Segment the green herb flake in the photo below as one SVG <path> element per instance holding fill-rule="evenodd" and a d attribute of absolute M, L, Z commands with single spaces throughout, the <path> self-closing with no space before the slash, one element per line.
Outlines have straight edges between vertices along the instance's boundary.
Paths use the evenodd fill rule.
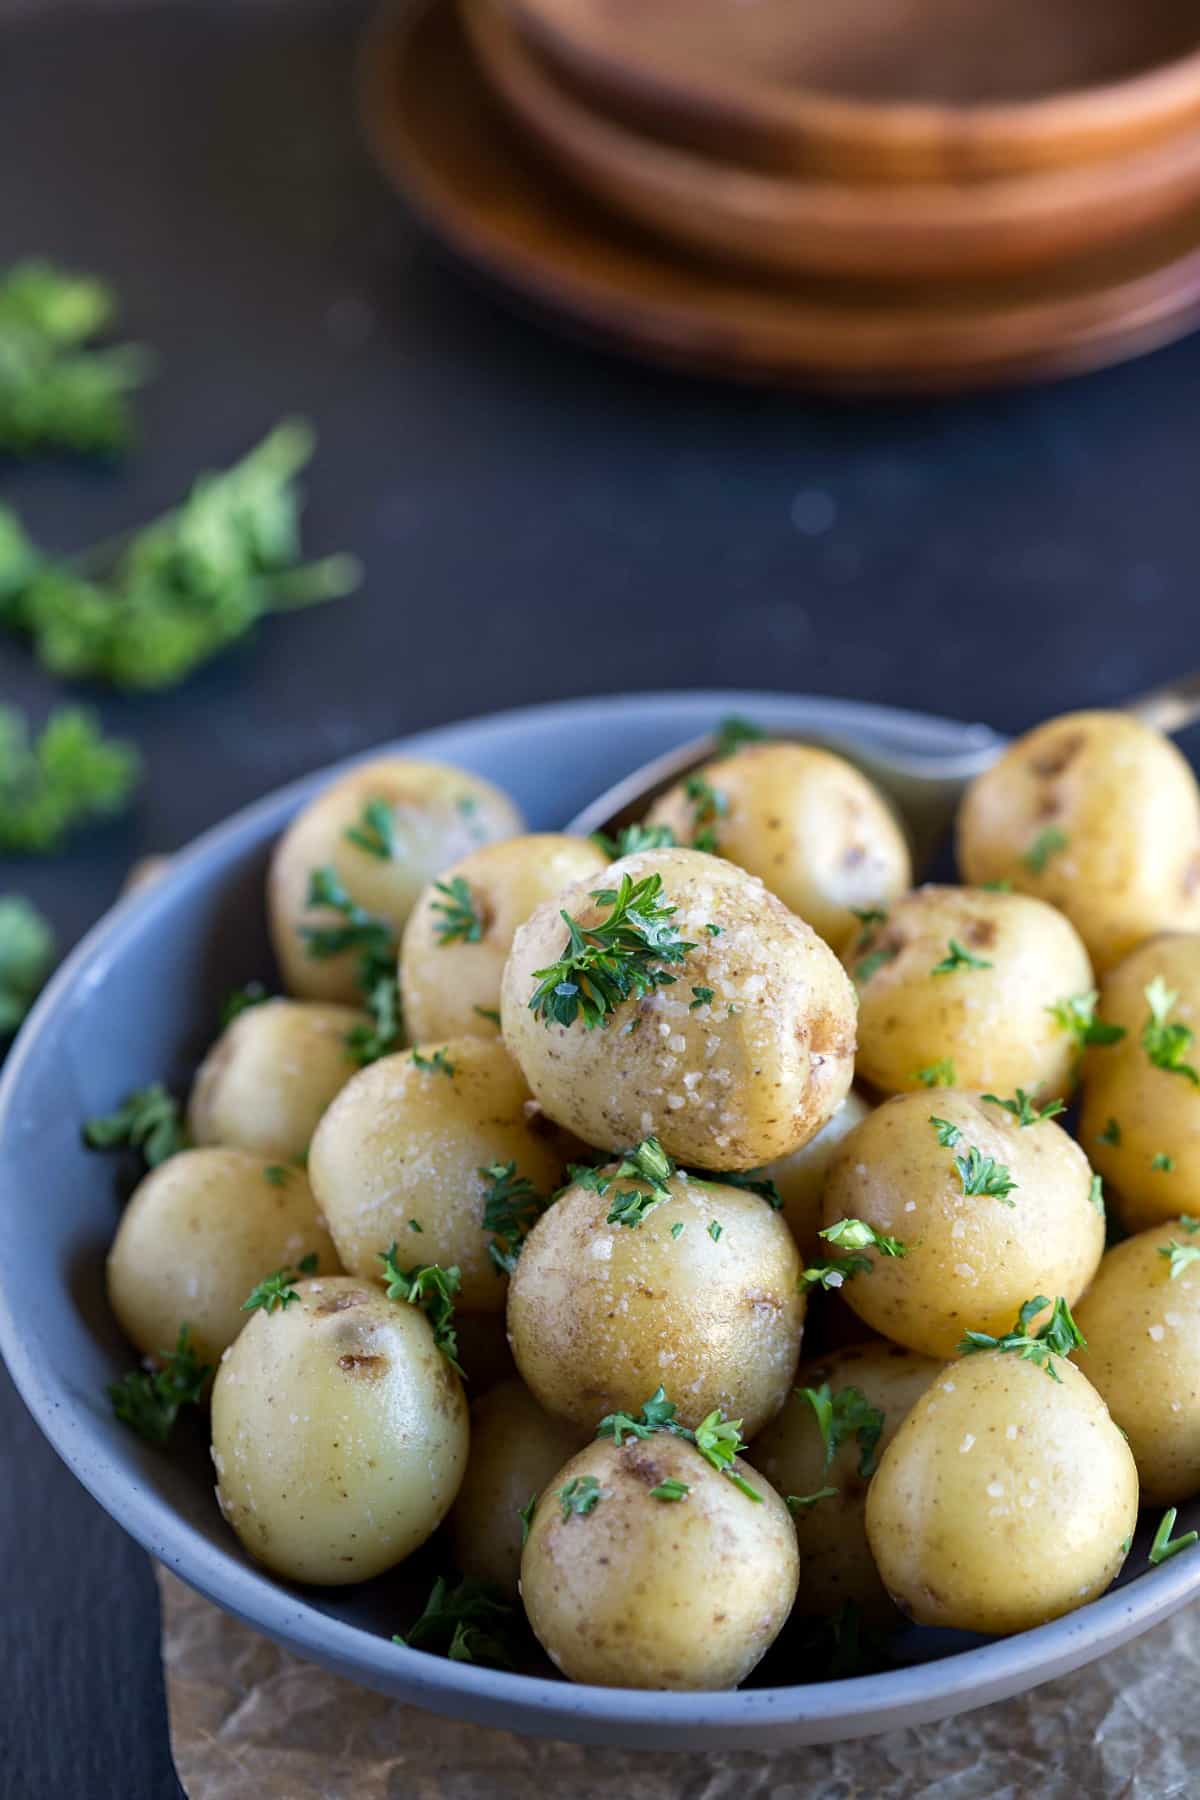
<path fill-rule="evenodd" d="M 930 973 L 936 976 L 948 974 L 961 969 L 979 970 L 994 967 L 990 961 L 976 956 L 967 950 L 954 938 L 950 938 L 946 956 L 931 969 Z"/>
<path fill-rule="evenodd" d="M 346 1044 L 354 1060 L 364 1066 L 397 1049 L 402 1035 L 402 1017 L 396 973 L 397 946 L 394 933 L 386 921 L 371 914 L 353 900 L 333 867 L 325 866 L 311 871 L 306 903 L 309 908 L 328 908 L 341 916 L 339 924 L 299 927 L 308 956 L 321 961 L 347 952 L 357 952 L 356 979 L 372 1022 L 355 1026 L 347 1033 Z"/>
<path fill-rule="evenodd" d="M 415 1067 L 426 1073 L 435 1073 L 453 1077 L 457 1069 L 449 1060 L 445 1047 L 440 1047 L 427 1057 L 418 1049 L 412 1049 L 411 1060 Z"/>
<path fill-rule="evenodd" d="M 421 1223 L 415 1219 L 410 1219 L 407 1221 L 409 1230 L 422 1234 L 424 1229 Z"/>
<path fill-rule="evenodd" d="M 367 854 L 384 861 L 398 859 L 399 850 L 396 835 L 394 814 L 390 806 L 382 799 L 366 801 L 358 821 L 344 831 L 343 835 L 346 840 Z"/>
<path fill-rule="evenodd" d="M 597 1437 L 611 1437 L 619 1450 L 630 1439 L 646 1440 L 660 1430 L 692 1442 L 710 1464 L 728 1477 L 738 1489 L 756 1502 L 762 1502 L 762 1495 L 732 1467 L 741 1447 L 741 1420 L 727 1421 L 719 1410 L 711 1411 L 692 1432 L 676 1420 L 676 1407 L 666 1396 L 661 1385 L 643 1406 L 639 1419 L 621 1411 L 608 1415 L 599 1422 Z"/>
<path fill-rule="evenodd" d="M 537 1192 L 529 1178 L 518 1174 L 515 1160 L 505 1163 L 495 1162 L 477 1171 L 487 1185 L 484 1197 L 482 1229 L 492 1234 L 489 1256 L 498 1271 L 509 1275 L 514 1271 L 526 1237 L 550 1202 Z"/>
<path fill-rule="evenodd" d="M 441 1267 L 437 1264 L 419 1265 L 404 1271 L 398 1264 L 398 1245 L 394 1241 L 388 1250 L 378 1254 L 385 1271 L 387 1297 L 416 1306 L 425 1313 L 432 1329 L 434 1342 L 452 1368 L 461 1376 L 466 1376 L 457 1358 L 457 1336 L 454 1326 L 455 1297 L 462 1282 L 458 1266 Z"/>
<path fill-rule="evenodd" d="M 94 277 L 69 273 L 41 260 L 29 260 L 11 267 L 0 281 L 0 451 L 19 456 L 47 449 L 112 457 L 127 449 L 135 436 L 130 398 L 152 372 L 153 358 L 141 345 L 95 345 L 93 341 L 111 328 L 118 312 L 112 288 Z"/>
<path fill-rule="evenodd" d="M 579 1016 L 588 1030 L 605 1023 L 623 1001 L 647 995 L 660 986 L 673 984 L 676 978 L 667 965 L 679 964 L 696 945 L 681 938 L 672 922 L 676 909 L 663 900 L 661 875 L 655 873 L 635 883 L 626 872 L 618 889 L 595 889 L 590 897 L 608 910 L 608 917 L 586 928 L 564 911 L 562 915 L 569 937 L 559 962 L 534 973 L 538 985 L 527 1004 L 544 1023 L 570 1027 Z"/>
<path fill-rule="evenodd" d="M 1097 1141 L 1116 1147 L 1120 1146 L 1122 1139 L 1121 1128 L 1116 1118 L 1110 1117 L 1103 1131 L 1098 1134 Z"/>
<path fill-rule="evenodd" d="M 478 1663 L 505 1669 L 514 1669 L 521 1650 L 520 1626 L 515 1608 L 495 1587 L 467 1576 L 452 1585 L 446 1577 L 437 1578 L 420 1617 L 407 1634 L 396 1634 L 392 1640 L 396 1644 L 447 1656 L 450 1660 Z"/>
<path fill-rule="evenodd" d="M 281 1310 L 300 1297 L 295 1291 L 295 1285 L 302 1276 L 315 1273 L 319 1259 L 314 1252 L 294 1266 L 288 1264 L 266 1276 L 252 1290 L 240 1309 L 248 1312 L 261 1309 L 268 1314 Z"/>
<path fill-rule="evenodd" d="M 720 1223 L 714 1219 L 709 1224 L 707 1228 L 708 1234 L 714 1243 L 718 1242 L 722 1234 L 722 1227 Z"/>
<path fill-rule="evenodd" d="M 1200 1538 L 1200 1534 L 1195 1530 L 1188 1531 L 1177 1538 L 1172 1537 L 1177 1517 L 1177 1507 L 1170 1507 L 1165 1513 L 1155 1534 L 1148 1556 L 1149 1564 L 1156 1566 L 1195 1544 Z"/>
<path fill-rule="evenodd" d="M 1120 1041 L 1126 1034 L 1124 1027 L 1106 1023 L 1096 1017 L 1096 1009 L 1099 999 L 1099 990 L 1093 990 L 1062 998 L 1046 1009 L 1061 1027 L 1073 1036 L 1080 1050 L 1090 1046 L 1108 1046 Z"/>
<path fill-rule="evenodd" d="M 162 1448 L 168 1443 L 180 1411 L 185 1405 L 197 1405 L 212 1367 L 200 1364 L 189 1342 L 189 1327 L 185 1323 L 180 1329 L 175 1350 L 161 1352 L 158 1368 L 135 1370 L 106 1389 L 116 1417 L 150 1443 Z"/>
<path fill-rule="evenodd" d="M 805 1268 L 800 1278 L 801 1289 L 819 1286 L 825 1290 L 837 1290 L 849 1279 L 858 1274 L 870 1272 L 874 1266 L 870 1258 L 857 1252 L 833 1262 L 814 1262 Z"/>
<path fill-rule="evenodd" d="M 1163 1152 L 1159 1152 L 1154 1154 L 1151 1160 L 1151 1167 L 1153 1171 L 1166 1173 L 1173 1172 L 1175 1167 L 1174 1159 L 1168 1154 Z"/>
<path fill-rule="evenodd" d="M 871 1405 L 861 1390 L 851 1385 L 833 1392 L 826 1381 L 818 1387 L 795 1390 L 812 1406 L 825 1449 L 825 1467 L 829 1467 L 842 1445 L 853 1437 L 860 1451 L 858 1470 L 863 1479 L 870 1478 L 877 1464 L 877 1454 L 885 1419 L 883 1411 Z"/>
<path fill-rule="evenodd" d="M 48 922 L 28 900 L 18 895 L 0 896 L 0 1037 L 11 1035 L 26 1016 L 44 981 L 54 958 L 55 940 Z"/>
<path fill-rule="evenodd" d="M 571 1478 L 558 1492 L 563 1521 L 567 1521 L 573 1516 L 585 1516 L 592 1511 L 603 1496 L 599 1481 L 592 1475 L 584 1475 Z"/>
<path fill-rule="evenodd" d="M 692 991 L 693 997 L 688 1010 L 696 1010 L 701 1007 L 711 1004 L 714 998 L 714 989 L 702 986 L 693 986 Z"/>
<path fill-rule="evenodd" d="M 443 947 L 455 942 L 476 943 L 482 940 L 484 933 L 484 920 L 477 908 L 469 885 L 463 876 L 453 876 L 449 882 L 435 881 L 434 888 L 443 898 L 431 902 L 431 911 L 443 915 L 435 928 L 439 945 Z"/>
<path fill-rule="evenodd" d="M 1169 1260 L 1169 1279 L 1174 1280 L 1182 1276 L 1188 1267 L 1200 1260 L 1200 1245 L 1192 1244 L 1180 1244 L 1173 1238 L 1167 1246 L 1160 1246 L 1158 1254 Z"/>
<path fill-rule="evenodd" d="M 501 1016 L 498 1010 L 478 1005 L 474 1005 L 472 1010 L 479 1016 L 489 1021 L 499 1028 L 501 1024 Z"/>
<path fill-rule="evenodd" d="M 943 1058 L 928 1066 L 916 1071 L 916 1079 L 923 1086 L 930 1088 L 953 1088 L 956 1084 L 955 1064 L 948 1058 Z"/>
<path fill-rule="evenodd" d="M 263 1167 L 263 1178 L 271 1185 L 277 1187 L 285 1186 L 289 1182 L 291 1172 L 284 1164 L 270 1164 Z"/>
<path fill-rule="evenodd" d="M 1048 826 L 1038 833 L 1028 849 L 1022 856 L 1021 860 L 1027 870 L 1034 875 L 1043 874 L 1049 861 L 1067 849 L 1069 840 L 1061 830 L 1053 826 Z"/>
<path fill-rule="evenodd" d="M 857 962 L 853 971 L 853 979 L 860 985 L 865 985 L 870 981 L 877 971 L 897 958 L 899 954 L 899 946 L 886 945 L 874 950 Z"/>
<path fill-rule="evenodd" d="M 84 1125 L 84 1142 L 92 1149 L 108 1149 L 127 1146 L 139 1151 L 149 1169 L 156 1167 L 190 1144 L 182 1119 L 182 1105 L 158 1082 L 132 1092 L 121 1106 L 110 1114 L 92 1118 Z"/>
<path fill-rule="evenodd" d="M 835 1245 L 852 1250 L 876 1248 L 886 1257 L 901 1258 L 907 1254 L 907 1245 L 897 1238 L 881 1234 L 868 1222 L 855 1218 L 844 1218 L 817 1233 L 819 1237 Z"/>
<path fill-rule="evenodd" d="M 953 1148 L 961 1141 L 962 1133 L 959 1127 L 947 1120 L 931 1115 L 929 1119 L 930 1124 L 934 1126 L 939 1144 L 943 1147 Z"/>
<path fill-rule="evenodd" d="M 682 1234 L 685 1225 L 685 1221 L 677 1221 L 670 1227 L 670 1234 L 673 1239 L 677 1239 Z"/>
<path fill-rule="evenodd" d="M 1012 1178 L 1007 1167 L 982 1154 L 974 1145 L 967 1147 L 966 1155 L 956 1155 L 954 1165 L 960 1179 L 963 1194 L 967 1196 L 980 1195 L 997 1198 L 1007 1205 L 1016 1206 L 1009 1196 L 1018 1185 Z"/>
<path fill-rule="evenodd" d="M 805 1496 L 789 1495 L 785 1496 L 785 1502 L 790 1512 L 794 1515 L 809 1510 L 819 1502 L 825 1499 L 837 1497 L 839 1489 L 827 1486 Z"/>
<path fill-rule="evenodd" d="M 260 981 L 254 980 L 229 992 L 221 1006 L 220 1021 L 223 1030 L 244 1012 L 267 1002 L 272 997 L 264 984 Z"/>
<path fill-rule="evenodd" d="M 522 1547 L 527 1543 L 531 1529 L 538 1498 L 537 1493 L 532 1493 L 525 1505 L 517 1509 L 521 1524 L 521 1539 Z"/>
<path fill-rule="evenodd" d="M 1065 1103 L 1059 1099 L 1053 1100 L 1043 1107 L 1038 1107 L 1031 1096 L 1022 1089 L 1017 1087 L 1015 1098 L 1007 1099 L 987 1092 L 981 1096 L 982 1100 L 995 1105 L 1012 1114 L 1022 1128 L 1029 1127 L 1053 1118 L 1066 1111 Z"/>
<path fill-rule="evenodd" d="M 727 814 L 728 804 L 726 797 L 712 786 L 701 774 L 690 776 L 685 783 L 685 794 L 692 807 L 692 847 L 713 854 L 717 851 L 716 821 Z"/>
<path fill-rule="evenodd" d="M 82 708 L 62 707 L 53 712 L 35 739 L 22 713 L 12 706 L 0 706 L 0 851 L 40 855 L 56 851 L 74 831 L 126 811 L 142 774 L 141 758 L 132 743 L 103 737 L 96 719 Z M 0 623 L 3 619 L 3 602 L 0 598 Z"/>
<path fill-rule="evenodd" d="M 602 832 L 591 833 L 591 841 L 613 862 L 630 855 L 645 851 L 673 847 L 676 843 L 675 833 L 670 826 L 663 824 L 633 823 L 622 827 L 615 837 Z"/>
<path fill-rule="evenodd" d="M 1051 1303 L 1047 1297 L 1039 1295 L 1023 1304 L 1011 1332 L 999 1338 L 977 1331 L 968 1331 L 958 1345 L 959 1353 L 964 1355 L 990 1350 L 1017 1354 L 1020 1359 L 1033 1361 L 1057 1382 L 1062 1382 L 1053 1361 L 1055 1356 L 1067 1358 L 1075 1349 L 1086 1348 L 1086 1341 L 1075 1322 L 1067 1301 L 1061 1296 L 1054 1301 L 1051 1317 L 1034 1335 L 1029 1334 L 1033 1319 Z"/>
<path fill-rule="evenodd" d="M 649 1490 L 649 1497 L 668 1502 L 679 1502 L 685 1499 L 690 1492 L 690 1485 L 675 1478 L 668 1477 L 656 1486 Z"/>
<path fill-rule="evenodd" d="M 714 938 L 720 936 L 723 928 L 720 925 L 710 922 L 703 927 L 707 933 Z"/>
<path fill-rule="evenodd" d="M 1089 1203 L 1098 1211 L 1102 1218 L 1106 1216 L 1106 1210 L 1103 1192 L 1102 1177 L 1097 1173 L 1093 1172 L 1090 1179 L 1089 1196 Z"/>
<path fill-rule="evenodd" d="M 1184 1057 L 1193 1041 L 1194 1034 L 1191 1028 L 1179 1021 L 1169 1022 L 1168 1016 L 1178 1001 L 1178 994 L 1167 988 L 1160 975 L 1144 988 L 1145 999 L 1150 1010 L 1142 1031 L 1141 1043 L 1151 1063 L 1156 1067 L 1167 1072 L 1181 1075 L 1194 1085 L 1200 1086 L 1200 1074 Z"/>
<path fill-rule="evenodd" d="M 715 754 L 718 759 L 726 759 L 747 744 L 765 741 L 767 734 L 762 728 L 741 716 L 731 715 L 720 720 L 717 732 Z"/>

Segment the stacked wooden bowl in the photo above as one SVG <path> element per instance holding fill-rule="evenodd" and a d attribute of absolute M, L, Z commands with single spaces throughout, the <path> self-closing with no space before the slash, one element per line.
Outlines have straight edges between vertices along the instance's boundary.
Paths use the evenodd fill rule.
<path fill-rule="evenodd" d="M 1181 334 L 1200 320 L 1200 6 L 1189 0 L 766 0 L 408 0 L 368 57 L 371 129 L 382 156 L 443 236 L 511 288 L 614 340 L 663 358 L 847 390 L 955 387 L 1073 371 L 1117 359 Z"/>

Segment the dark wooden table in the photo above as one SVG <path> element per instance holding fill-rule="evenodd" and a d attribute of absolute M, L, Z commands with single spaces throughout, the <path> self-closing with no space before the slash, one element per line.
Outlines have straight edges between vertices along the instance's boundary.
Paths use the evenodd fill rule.
<path fill-rule="evenodd" d="M 46 3 L 0 22 L 0 262 L 38 251 L 111 275 L 126 298 L 130 332 L 158 347 L 162 373 L 143 403 L 145 449 L 118 473 L 53 464 L 0 469 L 0 491 L 51 544 L 85 543 L 168 502 L 200 465 L 225 462 L 288 410 L 311 414 L 323 437 L 311 482 L 310 543 L 360 551 L 370 568 L 365 593 L 343 606 L 277 623 L 171 696 L 135 700 L 92 694 L 108 726 L 139 738 L 149 776 L 138 815 L 50 861 L 3 867 L 0 888 L 29 891 L 52 915 L 66 947 L 110 901 L 135 855 L 176 846 L 247 799 L 331 758 L 433 722 L 553 696 L 722 682 L 870 697 L 1016 728 L 1064 705 L 1106 702 L 1200 661 L 1196 595 L 1200 338 L 1129 367 L 1059 388 L 926 405 L 837 407 L 661 376 L 558 341 L 509 315 L 426 245 L 365 160 L 352 117 L 351 64 L 360 6 L 186 1 L 120 12 Z M 0 1794 L 34 1800 L 173 1794 L 150 1566 L 56 1462 L 0 1373 L 0 1669 Z M 42 714 L 57 694 L 20 645 L 0 643 L 0 697 Z"/>

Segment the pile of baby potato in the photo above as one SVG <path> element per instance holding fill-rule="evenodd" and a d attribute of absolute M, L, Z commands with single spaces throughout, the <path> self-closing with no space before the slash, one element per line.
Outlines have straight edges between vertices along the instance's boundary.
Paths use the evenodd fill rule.
<path fill-rule="evenodd" d="M 387 1572 L 446 1525 L 444 1567 L 428 1616 L 453 1627 L 410 1634 L 460 1656 L 502 1659 L 500 1621 L 519 1604 L 551 1660 L 572 1680 L 639 1688 L 729 1688 L 747 1677 L 787 1622 L 875 1630 L 900 1620 L 1008 1634 L 1060 1616 L 1104 1592 L 1128 1557 L 1141 1500 L 1169 1507 L 1200 1490 L 1200 1220 L 1200 1073 L 1191 1058 L 1200 1000 L 1200 792 L 1171 743 L 1125 715 L 1090 711 L 1055 719 L 1016 742 L 964 797 L 956 845 L 964 885 L 914 887 L 905 835 L 881 794 L 841 757 L 743 731 L 612 844 L 524 831 L 514 804 L 474 774 L 396 757 L 356 766 L 301 811 L 274 851 L 267 901 L 285 997 L 246 996 L 199 1069 L 187 1109 L 187 1148 L 143 1128 L 152 1166 L 123 1215 L 108 1263 L 111 1305 L 147 1364 L 115 1398 L 122 1416 L 164 1440 L 179 1403 L 209 1401 L 219 1506 L 248 1553 L 284 1578 L 350 1584 Z M 1188 1547 L 1167 1513 L 1152 1559 Z M 800 1361 L 807 1307 L 823 1353 Z"/>

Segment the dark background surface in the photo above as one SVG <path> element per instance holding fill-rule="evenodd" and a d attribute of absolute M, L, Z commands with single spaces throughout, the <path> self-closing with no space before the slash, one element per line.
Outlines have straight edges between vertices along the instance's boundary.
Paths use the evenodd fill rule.
<path fill-rule="evenodd" d="M 112 277 L 126 300 L 128 332 L 157 347 L 162 372 L 143 400 L 144 448 L 119 472 L 56 464 L 0 468 L 0 492 L 50 545 L 72 549 L 168 504 L 200 466 L 227 462 L 289 410 L 312 416 L 323 441 L 310 481 L 309 544 L 360 552 L 369 581 L 351 602 L 276 623 L 170 696 L 91 695 L 109 728 L 138 738 L 149 774 L 137 815 L 51 861 L 0 866 L 0 889 L 28 891 L 53 917 L 64 948 L 108 905 L 136 854 L 175 847 L 246 800 L 332 758 L 435 722 L 535 700 L 632 688 L 729 684 L 862 696 L 1017 728 L 1066 705 L 1109 702 L 1200 662 L 1195 585 L 1200 339 L 1067 387 L 930 404 L 842 407 L 657 375 L 545 336 L 472 287 L 423 242 L 366 161 L 352 118 L 352 59 L 361 5 L 176 3 L 151 9 L 50 6 L 0 22 L 0 263 L 37 251 Z M 56 1462 L 0 1373 L 0 1670 L 0 1795 L 42 1799 L 173 1795 L 150 1566 Z M 58 694 L 21 645 L 0 644 L 0 697 L 41 717 Z"/>

